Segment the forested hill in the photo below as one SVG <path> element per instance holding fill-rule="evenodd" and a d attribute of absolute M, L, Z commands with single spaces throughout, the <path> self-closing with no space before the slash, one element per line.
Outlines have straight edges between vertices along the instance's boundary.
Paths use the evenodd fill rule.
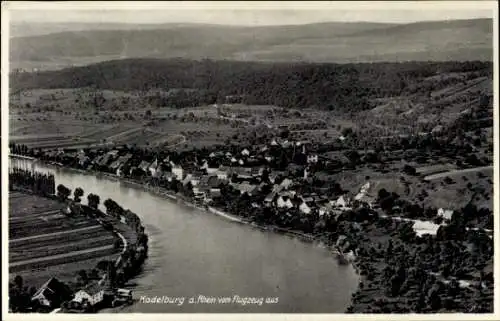
<path fill-rule="evenodd" d="M 360 22 L 350 23 L 339 22 L 284 26 L 239 27 L 230 26 L 189 24 L 181 25 L 140 25 L 133 29 L 129 26 L 119 25 L 102 25 L 111 28 L 106 30 L 80 30 L 90 27 L 75 25 L 76 30 L 34 36 L 10 38 L 10 68 L 21 68 L 30 70 L 36 68 L 45 70 L 82 65 L 116 59 L 137 58 L 156 58 L 163 59 L 174 58 L 252 61 L 285 62 L 296 61 L 342 63 L 396 61 L 447 61 L 492 60 L 493 50 L 493 19 L 474 19 L 403 24 L 385 24 Z M 40 26 L 41 31 L 58 29 Z"/>
<path fill-rule="evenodd" d="M 125 59 L 54 71 L 11 74 L 10 79 L 11 92 L 36 88 L 71 88 L 94 87 L 102 89 L 145 91 L 156 88 L 165 89 L 196 89 L 184 92 L 190 94 L 179 107 L 224 101 L 226 96 L 238 97 L 240 102 L 251 104 L 274 105 L 298 108 L 316 108 L 349 111 L 357 111 L 369 108 L 369 101 L 374 98 L 416 94 L 428 95 L 431 91 L 450 84 L 443 82 L 427 82 L 422 80 L 439 74 L 467 72 L 466 76 L 472 78 L 492 75 L 492 62 L 450 62 L 436 63 L 418 62 L 396 63 L 354 64 L 313 64 L 267 63 L 203 60 L 199 61 L 178 59 L 163 60 L 153 59 Z"/>

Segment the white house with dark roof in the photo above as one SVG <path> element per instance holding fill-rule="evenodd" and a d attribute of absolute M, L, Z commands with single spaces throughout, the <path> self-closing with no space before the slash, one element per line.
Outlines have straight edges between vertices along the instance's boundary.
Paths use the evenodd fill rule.
<path fill-rule="evenodd" d="M 171 161 L 172 170 L 171 170 L 172 172 L 175 176 L 177 180 L 182 180 L 184 176 L 184 169 L 180 166 L 176 165 L 172 162 Z"/>
<path fill-rule="evenodd" d="M 279 208 L 286 208 L 290 209 L 290 208 L 294 207 L 293 203 L 289 197 L 285 196 L 279 196 L 276 201 L 276 206 Z"/>
<path fill-rule="evenodd" d="M 299 204 L 299 209 L 302 213 L 306 214 L 310 214 L 312 210 L 311 206 L 306 202 L 302 201 L 300 205 Z"/>
<path fill-rule="evenodd" d="M 92 306 L 97 304 L 103 301 L 104 299 L 104 288 L 98 284 L 97 283 L 93 283 L 82 289 L 76 292 L 74 296 L 73 301 L 77 302 L 82 303 L 86 300 Z"/>

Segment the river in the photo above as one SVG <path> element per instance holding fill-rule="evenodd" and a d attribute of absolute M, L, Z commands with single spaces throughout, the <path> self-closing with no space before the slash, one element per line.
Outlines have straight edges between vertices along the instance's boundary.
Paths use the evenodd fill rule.
<path fill-rule="evenodd" d="M 77 187 L 84 188 L 83 204 L 89 192 L 97 194 L 101 197 L 101 206 L 105 199 L 110 198 L 139 215 L 150 238 L 149 256 L 140 274 L 128 282 L 137 300 L 133 305 L 124 308 L 122 312 L 182 313 L 211 312 L 296 313 L 343 313 L 349 304 L 352 293 L 356 290 L 359 279 L 351 265 L 339 265 L 333 256 L 325 249 L 312 243 L 307 243 L 295 238 L 253 228 L 249 226 L 233 223 L 215 215 L 179 204 L 125 183 L 35 163 L 35 169 L 44 172 L 53 172 L 57 184 L 63 184 L 73 190 Z M 243 305 L 241 301 L 234 300 L 234 296 L 260 298 L 277 298 L 279 302 Z M 223 304 L 196 302 L 200 295 L 217 298 L 230 297 L 232 302 Z M 184 303 L 145 303 L 154 297 L 185 298 Z M 9 159 L 11 164 L 29 166 L 30 160 Z M 188 303 L 193 296 L 195 303 Z"/>

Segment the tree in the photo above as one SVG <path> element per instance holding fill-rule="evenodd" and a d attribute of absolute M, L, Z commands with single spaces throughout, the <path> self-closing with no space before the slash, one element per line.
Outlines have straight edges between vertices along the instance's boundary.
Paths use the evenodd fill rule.
<path fill-rule="evenodd" d="M 107 271 L 108 269 L 108 265 L 113 263 L 109 262 L 111 261 L 104 260 L 102 260 L 98 262 L 96 266 L 97 269 L 103 271 Z"/>
<path fill-rule="evenodd" d="M 353 129 L 349 127 L 342 129 L 342 132 L 341 133 L 343 137 L 347 137 L 353 133 Z"/>
<path fill-rule="evenodd" d="M 87 197 L 88 201 L 88 206 L 94 209 L 97 209 L 99 205 L 100 201 L 100 197 L 98 195 L 90 193 Z"/>
<path fill-rule="evenodd" d="M 14 285 L 19 289 L 23 289 L 23 280 L 22 276 L 18 275 L 16 275 L 14 279 Z"/>
<path fill-rule="evenodd" d="M 115 202 L 111 199 L 109 198 L 105 200 L 103 204 L 106 208 L 106 213 L 109 215 L 114 215 L 114 213 L 116 209 Z"/>
<path fill-rule="evenodd" d="M 381 200 L 385 198 L 390 195 L 387 191 L 387 190 L 383 188 L 378 191 L 378 199 Z"/>
<path fill-rule="evenodd" d="M 449 185 L 454 183 L 453 179 L 448 176 L 447 175 L 444 179 L 444 182 Z"/>
<path fill-rule="evenodd" d="M 71 189 L 70 189 L 65 186 L 61 184 L 60 183 L 57 187 L 57 196 L 61 199 L 59 200 L 63 201 L 67 200 L 71 193 Z"/>
<path fill-rule="evenodd" d="M 397 232 L 400 239 L 404 241 L 405 242 L 412 242 L 416 237 L 416 233 L 413 229 L 412 227 L 413 223 L 408 223 L 410 222 L 402 224 L 403 225 L 399 227 Z"/>
<path fill-rule="evenodd" d="M 81 201 L 81 197 L 83 196 L 84 192 L 82 188 L 79 187 L 75 189 L 74 194 L 74 201 L 78 203 L 82 202 Z"/>
<path fill-rule="evenodd" d="M 93 268 L 90 272 L 88 276 L 89 278 L 90 279 L 95 280 L 99 279 L 99 273 L 97 269 Z"/>
<path fill-rule="evenodd" d="M 414 176 L 415 174 L 416 176 L 416 169 L 414 167 L 407 164 L 405 166 L 404 164 L 403 170 L 406 174 Z"/>
<path fill-rule="evenodd" d="M 88 282 L 88 276 L 86 271 L 82 269 L 83 270 L 79 270 L 77 274 L 77 278 L 76 283 L 81 286 L 83 286 L 87 284 Z"/>

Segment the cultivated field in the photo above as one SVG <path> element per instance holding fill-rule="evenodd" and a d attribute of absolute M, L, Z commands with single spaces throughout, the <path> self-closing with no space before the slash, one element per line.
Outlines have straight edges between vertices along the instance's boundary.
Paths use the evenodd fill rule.
<path fill-rule="evenodd" d="M 312 110 L 303 111 L 272 106 L 243 105 L 239 104 L 230 105 L 226 104 L 177 109 L 166 106 L 156 108 L 135 104 L 144 99 L 144 95 L 154 96 L 155 93 L 140 94 L 136 92 L 127 92 L 103 90 L 97 94 L 90 89 L 40 89 L 20 92 L 11 96 L 10 121 L 10 141 L 46 149 L 61 147 L 94 146 L 101 144 L 134 144 L 140 146 L 160 146 L 176 149 L 196 148 L 221 144 L 244 142 L 262 135 L 273 134 L 287 128 L 290 132 L 290 138 L 317 141 L 339 137 L 342 129 L 346 127 L 356 127 L 353 122 L 333 117 L 328 112 Z M 93 95 L 103 96 L 105 101 L 99 109 L 95 107 Z"/>
<path fill-rule="evenodd" d="M 68 217 L 60 212 L 64 205 L 54 200 L 12 191 L 9 196 L 9 272 L 13 275 L 21 275 L 28 285 L 38 287 L 50 277 L 54 276 L 63 281 L 71 283 L 75 278 L 77 272 L 83 269 L 93 269 L 98 261 L 106 259 L 114 259 L 118 256 L 120 249 L 114 247 L 115 241 L 119 238 L 111 232 L 106 230 L 95 221 L 86 217 Z"/>

